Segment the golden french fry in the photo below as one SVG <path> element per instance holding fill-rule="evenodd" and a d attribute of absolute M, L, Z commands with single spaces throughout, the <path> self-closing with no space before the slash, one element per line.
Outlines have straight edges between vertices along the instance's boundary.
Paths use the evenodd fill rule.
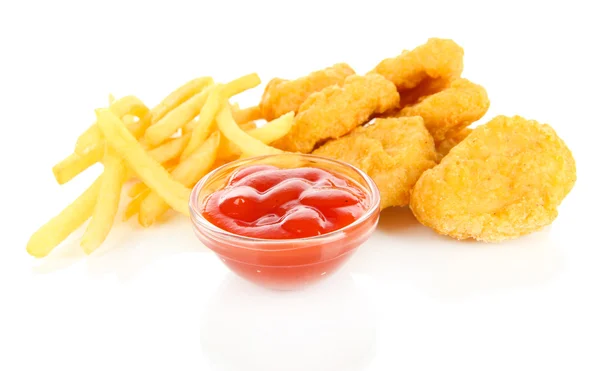
<path fill-rule="evenodd" d="M 162 163 L 162 165 L 169 173 L 179 164 L 179 160 L 177 159 L 173 159 Z"/>
<path fill-rule="evenodd" d="M 130 129 L 136 138 L 146 129 L 146 127 L 150 122 L 149 111 L 145 104 L 138 98 L 134 96 L 127 96 L 117 100 L 110 106 L 110 110 L 114 112 L 117 117 L 121 118 L 126 115 L 132 115 L 138 117 L 139 121 L 131 125 Z M 103 139 L 100 131 L 96 124 L 92 124 L 85 132 L 80 135 L 76 143 L 75 152 L 82 155 L 93 148 Z"/>
<path fill-rule="evenodd" d="M 192 132 L 198 123 L 199 116 L 198 118 L 198 116 L 186 123 L 182 129 L 182 134 L 188 134 Z"/>
<path fill-rule="evenodd" d="M 135 174 L 129 171 L 126 175 L 126 179 L 136 181 L 130 188 L 128 191 L 128 196 L 132 198 L 137 196 L 148 188 L 143 182 L 138 181 L 137 182 L 135 178 Z M 175 157 L 174 159 L 170 159 L 161 163 L 162 166 L 169 172 L 177 166 L 179 162 Z"/>
<path fill-rule="evenodd" d="M 213 79 L 210 77 L 201 77 L 192 80 L 181 86 L 167 96 L 156 106 L 151 109 L 150 113 L 151 121 L 150 125 L 154 125 L 168 113 L 189 99 L 203 90 L 208 86 L 213 84 Z"/>
<path fill-rule="evenodd" d="M 289 113 L 284 115 L 267 123 L 261 127 L 248 130 L 244 130 L 243 126 L 246 124 L 239 125 L 241 129 L 248 133 L 249 135 L 265 144 L 269 144 L 285 136 L 292 128 L 294 121 L 293 111 Z M 240 149 L 236 145 L 229 141 L 226 141 L 220 148 L 218 157 L 221 159 L 231 159 L 241 155 Z"/>
<path fill-rule="evenodd" d="M 72 179 L 77 175 L 96 163 L 97 162 L 102 160 L 104 150 L 100 146 L 96 146 L 83 155 L 81 155 L 74 153 L 70 155 L 55 165 L 52 170 L 56 180 L 61 185 L 66 183 Z"/>
<path fill-rule="evenodd" d="M 130 169 L 135 172 L 136 176 L 168 203 L 175 210 L 189 217 L 188 203 L 190 194 L 190 190 L 180 183 L 175 180 L 165 169 L 145 151 L 135 138 L 127 129 L 118 117 L 108 109 L 96 109 L 97 118 L 97 122 L 108 144 L 115 149 L 126 162 Z"/>
<path fill-rule="evenodd" d="M 189 140 L 192 134 L 186 134 L 177 138 L 171 139 L 159 146 L 147 152 L 154 159 L 161 164 L 179 157 L 183 151 Z"/>
<path fill-rule="evenodd" d="M 102 159 L 104 155 L 104 140 L 102 139 L 87 149 L 83 155 L 81 155 L 74 153 L 62 160 L 53 167 L 53 171 L 55 178 L 59 184 L 65 184 L 79 174 Z M 138 125 L 139 121 L 135 122 L 135 116 L 131 115 L 126 115 L 122 118 L 130 131 L 132 126 Z M 181 149 L 176 156 L 178 156 L 183 150 L 184 144 L 180 144 Z M 157 155 L 162 156 L 166 155 L 164 152 Z M 170 158 L 168 158 L 163 161 L 166 161 Z"/>
<path fill-rule="evenodd" d="M 217 124 L 219 129 L 226 138 L 240 149 L 240 151 L 249 157 L 283 153 L 283 151 L 269 146 L 245 132 L 239 127 L 233 118 L 231 112 L 229 105 L 223 105 L 216 118 Z"/>
<path fill-rule="evenodd" d="M 291 129 L 294 123 L 294 112 L 290 112 L 280 117 L 269 122 L 260 127 L 248 131 L 248 134 L 254 138 L 257 139 L 266 144 L 269 144 L 281 138 L 287 134 Z"/>
<path fill-rule="evenodd" d="M 209 136 L 214 129 L 213 127 L 214 119 L 222 103 L 222 99 L 221 92 L 224 86 L 218 85 L 213 88 L 200 112 L 197 124 L 193 130 L 189 141 L 181 156 L 184 159 L 193 153 Z"/>
<path fill-rule="evenodd" d="M 161 119 L 146 130 L 144 138 L 147 143 L 152 146 L 157 146 L 170 137 L 181 128 L 199 114 L 213 88 L 213 85 L 207 87 L 201 92 L 193 96 L 169 112 Z"/>
<path fill-rule="evenodd" d="M 142 182 L 136 182 L 128 191 L 128 196 L 132 198 L 134 198 L 136 197 L 145 190 L 147 189 L 147 186 Z"/>
<path fill-rule="evenodd" d="M 242 76 L 224 85 L 222 92 L 223 97 L 229 98 L 250 89 L 260 85 L 261 81 L 259 77 L 256 73 L 246 75 Z"/>
<path fill-rule="evenodd" d="M 229 141 L 225 136 L 221 136 L 219 149 L 217 155 L 218 160 L 227 162 L 232 161 L 234 157 L 239 156 L 240 152 L 238 147 L 234 144 Z M 251 130 L 256 128 L 256 124 L 253 122 L 247 122 L 249 123 L 240 124 L 239 126 L 243 131 L 248 132 Z"/>
<path fill-rule="evenodd" d="M 102 182 L 102 177 L 99 177 L 94 183 L 75 200 L 58 214 L 37 230 L 30 238 L 26 248 L 28 253 L 33 256 L 39 258 L 44 257 L 63 241 L 74 231 L 80 227 L 92 214 Z"/>
<path fill-rule="evenodd" d="M 109 105 L 112 105 L 115 100 L 114 94 L 110 93 L 108 95 L 108 101 Z"/>
<path fill-rule="evenodd" d="M 243 130 L 246 132 L 248 132 L 252 130 L 257 128 L 257 126 L 255 122 L 247 122 L 245 123 L 237 125 Z"/>
<path fill-rule="evenodd" d="M 235 120 L 238 124 L 242 124 L 247 122 L 259 120 L 263 118 L 260 108 L 258 106 L 249 107 L 244 109 L 232 110 L 232 114 Z"/>
<path fill-rule="evenodd" d="M 136 116 L 128 114 L 127 114 L 122 117 L 122 120 L 126 127 L 128 127 L 128 128 L 135 123 L 136 120 Z"/>
<path fill-rule="evenodd" d="M 112 227 L 119 205 L 122 186 L 125 180 L 126 170 L 125 163 L 112 148 L 108 147 L 106 151 L 104 163 L 104 170 L 101 176 L 102 180 L 101 186 L 91 219 L 85 231 L 80 244 L 86 254 L 90 254 L 102 244 L 108 235 Z"/>
<path fill-rule="evenodd" d="M 182 184 L 190 188 L 194 186 L 201 178 L 211 170 L 216 157 L 219 146 L 220 138 L 219 132 L 215 132 L 190 156 L 178 164 L 171 172 L 173 178 Z M 140 225 L 147 227 L 152 224 L 169 209 L 169 205 L 165 203 L 161 197 L 155 192 L 151 192 L 144 200 L 141 204 L 138 217 Z"/>
<path fill-rule="evenodd" d="M 207 100 L 200 113 L 198 121 L 192 132 L 192 136 L 182 155 L 184 159 L 193 153 L 208 137 L 213 130 L 214 119 L 220 107 L 224 103 L 228 103 L 228 99 L 235 95 L 259 85 L 261 81 L 257 74 L 248 74 L 223 85 L 216 86 L 211 92 Z"/>
<path fill-rule="evenodd" d="M 144 200 L 151 192 L 150 188 L 146 188 L 132 199 L 127 206 L 124 212 L 123 221 L 130 219 L 131 217 L 139 212 L 141 204 Z M 139 183 L 142 184 L 144 183 Z"/>
<path fill-rule="evenodd" d="M 260 79 L 257 74 L 249 74 L 232 81 L 227 84 L 227 89 L 221 92 L 223 97 L 227 98 L 259 85 L 260 83 Z M 199 122 L 196 118 L 195 120 L 190 120 L 183 128 L 183 133 L 191 132 Z M 236 104 L 230 105 L 232 110 L 239 110 L 239 106 Z"/>

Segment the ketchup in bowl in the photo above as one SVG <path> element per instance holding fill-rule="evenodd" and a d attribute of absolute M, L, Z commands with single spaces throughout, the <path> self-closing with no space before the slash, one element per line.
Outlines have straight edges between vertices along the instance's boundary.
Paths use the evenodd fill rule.
<path fill-rule="evenodd" d="M 216 253 L 229 268 L 240 276 L 265 287 L 284 290 L 300 288 L 315 282 L 337 270 L 370 235 L 376 226 L 379 216 L 379 194 L 373 182 L 366 174 L 347 164 L 311 155 L 283 154 L 240 160 L 227 164 L 211 172 L 195 186 L 190 202 L 191 216 L 195 231 L 200 241 Z"/>

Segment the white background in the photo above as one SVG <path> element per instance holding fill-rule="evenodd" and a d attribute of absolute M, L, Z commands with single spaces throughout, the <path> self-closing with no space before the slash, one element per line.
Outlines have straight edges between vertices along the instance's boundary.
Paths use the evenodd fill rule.
<path fill-rule="evenodd" d="M 0 271 L 0 370 L 345 370 L 600 370 L 600 244 L 598 240 L 598 162 L 600 61 L 598 54 L 600 29 L 593 1 L 551 2 L 370 1 L 334 3 L 325 1 L 163 2 L 138 1 L 21 1 L 0 3 L 1 210 Z M 294 78 L 343 60 L 363 74 L 382 59 L 422 43 L 430 36 L 453 38 L 466 49 L 464 76 L 487 87 L 492 104 L 483 122 L 497 114 L 517 114 L 551 124 L 571 148 L 578 164 L 578 183 L 560 208 L 560 216 L 550 228 L 502 246 L 452 242 L 419 225 L 407 210 L 386 210 L 376 233 L 339 274 L 323 284 L 303 292 L 275 293 L 259 289 L 236 278 L 205 248 L 197 242 L 184 218 L 144 231 L 134 223 L 118 224 L 101 250 L 86 259 L 79 249 L 76 234 L 53 256 L 39 262 L 25 254 L 25 245 L 30 234 L 81 192 L 102 169 L 96 168 L 61 187 L 54 182 L 51 166 L 70 152 L 79 133 L 93 121 L 95 108 L 106 105 L 108 94 L 138 96 L 151 106 L 178 85 L 197 76 L 210 75 L 223 82 L 254 71 L 266 82 L 274 76 Z M 261 89 L 238 98 L 243 106 L 256 103 Z"/>

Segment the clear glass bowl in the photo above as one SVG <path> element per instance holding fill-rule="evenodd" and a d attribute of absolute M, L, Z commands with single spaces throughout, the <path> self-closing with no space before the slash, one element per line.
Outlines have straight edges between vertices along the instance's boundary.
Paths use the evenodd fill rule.
<path fill-rule="evenodd" d="M 294 154 L 279 154 L 233 161 L 214 170 L 198 182 L 192 191 L 189 205 L 191 218 L 196 236 L 206 246 L 216 253 L 219 257 L 233 272 L 246 279 L 259 285 L 273 289 L 286 290 L 298 289 L 314 283 L 335 272 L 372 233 L 378 223 L 380 210 L 380 199 L 379 192 L 373 180 L 362 171 L 348 164 L 314 155 Z M 361 217 L 348 226 L 329 233 L 313 237 L 293 239 L 264 239 L 248 237 L 232 233 L 215 226 L 202 216 L 202 206 L 206 197 L 224 186 L 232 172 L 251 165 L 271 165 L 281 168 L 316 167 L 335 173 L 350 180 L 363 189 L 367 197 L 367 210 Z"/>

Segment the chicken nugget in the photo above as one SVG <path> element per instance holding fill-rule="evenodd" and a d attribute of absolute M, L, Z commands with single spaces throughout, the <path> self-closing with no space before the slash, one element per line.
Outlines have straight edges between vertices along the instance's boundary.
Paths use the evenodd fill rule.
<path fill-rule="evenodd" d="M 325 69 L 313 72 L 306 76 L 291 81 L 278 78 L 272 79 L 267 85 L 264 92 L 259 106 L 263 116 L 268 122 L 282 115 L 292 111 L 297 112 L 300 106 L 312 93 L 320 91 L 329 86 L 334 85 L 341 85 L 348 76 L 355 74 L 354 70 L 347 63 L 339 63 Z"/>
<path fill-rule="evenodd" d="M 451 149 L 455 147 L 456 145 L 462 141 L 471 133 L 473 129 L 469 128 L 465 128 L 451 136 L 447 137 L 436 145 L 436 150 L 438 154 L 440 160 L 449 153 Z"/>
<path fill-rule="evenodd" d="M 456 79 L 452 78 L 441 78 L 435 79 L 427 78 L 416 87 L 402 92 L 401 95 L 401 108 L 415 104 L 421 101 L 425 98 L 429 96 L 442 91 L 450 87 L 451 83 Z"/>
<path fill-rule="evenodd" d="M 473 239 L 489 242 L 495 242 L 514 238 L 534 232 L 551 223 L 558 215 L 557 208 L 572 188 L 576 180 L 576 165 L 571 152 L 550 126 L 516 116 L 512 117 L 498 116 L 486 124 L 478 127 L 444 157 L 438 166 L 424 172 L 416 184 L 411 195 L 410 206 L 416 218 L 423 224 L 432 228 L 439 233 L 458 239 Z"/>
<path fill-rule="evenodd" d="M 394 83 L 400 93 L 406 92 L 412 89 L 418 88 L 420 84 L 435 86 L 451 81 L 459 77 L 463 70 L 463 62 L 464 50 L 452 40 L 435 38 L 430 38 L 425 44 L 421 45 L 410 51 L 405 50 L 397 57 L 385 59 L 378 64 L 371 72 L 380 74 Z"/>
<path fill-rule="evenodd" d="M 375 114 L 384 112 L 398 106 L 399 102 L 399 95 L 392 83 L 376 73 L 365 76 L 353 75 L 346 78 L 342 87 L 334 85 L 312 94 L 300 107 L 293 126 L 289 133 L 271 145 L 282 150 L 293 152 L 310 153 L 316 145 L 330 139 L 336 139 L 346 134 L 356 127 L 366 122 Z"/>
<path fill-rule="evenodd" d="M 373 124 L 355 129 L 349 134 L 339 139 L 330 141 L 313 152 L 313 154 L 336 159 L 347 162 L 366 172 L 376 183 L 381 195 L 381 208 L 408 205 L 410 191 L 422 173 L 426 170 L 436 165 L 436 154 L 433 139 L 425 127 L 421 117 L 404 117 L 402 118 L 387 118 L 375 119 Z"/>
<path fill-rule="evenodd" d="M 420 102 L 402 109 L 398 116 L 422 116 L 426 126 L 438 144 L 446 138 L 452 136 L 471 124 L 484 116 L 490 105 L 486 90 L 481 86 L 473 83 L 466 79 L 462 78 L 452 82 L 449 88 L 425 98 Z"/>

